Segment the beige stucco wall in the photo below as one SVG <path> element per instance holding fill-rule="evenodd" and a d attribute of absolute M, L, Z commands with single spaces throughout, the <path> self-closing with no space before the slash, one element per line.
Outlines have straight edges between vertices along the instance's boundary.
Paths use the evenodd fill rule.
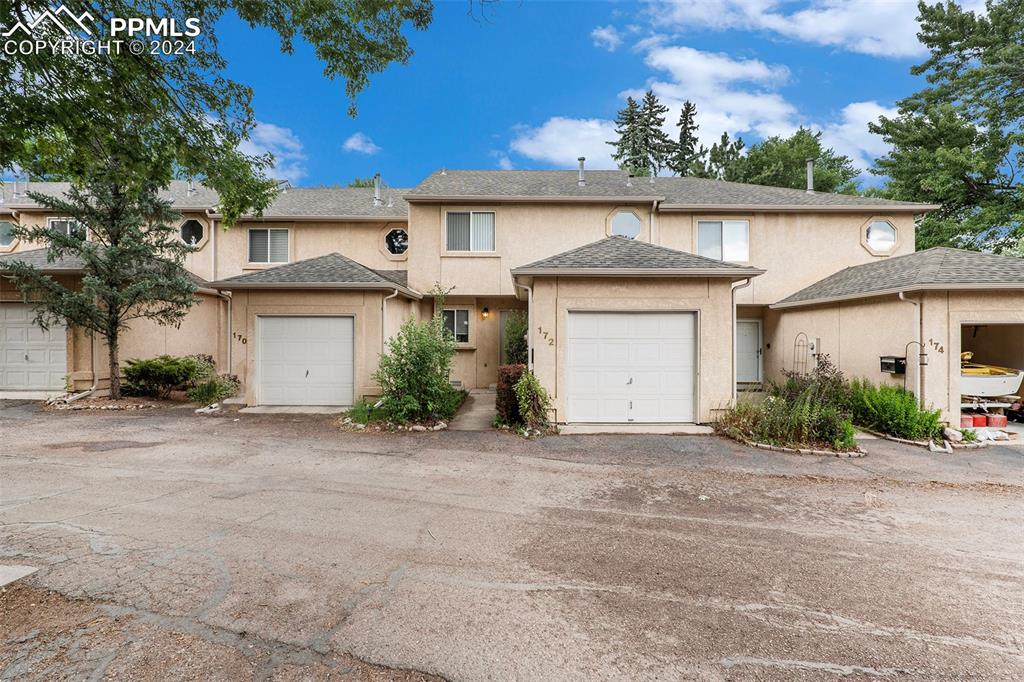
<path fill-rule="evenodd" d="M 122 366 L 131 358 L 148 358 L 163 354 L 181 355 L 204 354 L 213 356 L 220 371 L 226 371 L 226 340 L 223 333 L 226 309 L 218 297 L 200 294 L 200 303 L 191 308 L 179 326 L 162 326 L 152 321 L 141 319 L 129 321 L 129 328 L 121 333 L 119 355 Z M 96 337 L 94 346 L 92 336 L 82 329 L 70 328 L 67 334 L 67 363 L 68 377 L 74 390 L 88 389 L 94 381 L 93 368 L 95 363 L 100 388 L 106 388 L 109 377 L 106 344 L 100 335 Z M 0 301 L 23 302 L 23 296 L 6 277 L 0 277 Z M 79 280 L 78 276 L 57 276 L 57 280 L 70 289 L 78 289 Z"/>
<path fill-rule="evenodd" d="M 765 377 L 778 380 L 784 371 L 793 371 L 800 358 L 794 359 L 794 343 L 801 332 L 812 338 L 820 338 L 820 352 L 829 356 L 830 360 L 849 377 L 865 378 L 875 382 L 903 383 L 903 376 L 881 372 L 879 357 L 885 355 L 916 357 L 915 346 L 905 351 L 907 343 L 915 339 L 915 308 L 893 296 L 801 308 L 766 310 L 764 317 L 764 361 Z M 907 385 L 912 388 L 915 377 L 912 361 L 908 361 Z M 811 370 L 817 361 L 807 353 L 806 368 Z"/>
<path fill-rule="evenodd" d="M 1024 292 L 1018 291 L 981 290 L 977 291 L 944 291 L 928 292 L 923 295 L 923 337 L 931 359 L 924 373 L 924 387 L 925 399 L 928 404 L 942 410 L 943 418 L 952 423 L 958 423 L 960 399 L 960 353 L 963 349 L 961 341 L 961 326 L 965 324 L 1024 324 Z M 1020 328 L 1010 328 L 1005 332 L 1016 336 L 1020 334 Z"/>
<path fill-rule="evenodd" d="M 382 299 L 391 292 L 368 290 L 313 290 L 254 289 L 234 291 L 232 307 L 232 371 L 243 381 L 245 399 L 248 404 L 258 404 L 258 392 L 255 380 L 258 347 L 257 334 L 257 315 L 318 315 L 351 316 L 354 320 L 354 389 L 356 398 L 379 394 L 379 389 L 371 378 L 377 368 L 385 337 L 394 333 L 405 316 L 416 313 L 417 306 L 401 296 L 387 301 L 387 325 L 382 325 Z"/>
<path fill-rule="evenodd" d="M 385 223 L 381 222 L 243 222 L 226 229 L 219 227 L 214 237 L 216 244 L 207 244 L 203 250 L 215 250 L 217 264 L 216 273 L 211 272 L 208 279 L 221 279 L 273 266 L 265 264 L 252 264 L 248 262 L 248 229 L 253 228 L 284 228 L 289 230 L 289 263 L 337 252 L 372 269 L 397 270 L 406 269 L 406 258 L 413 248 L 411 238 L 409 251 L 401 256 L 393 256 L 384 249 L 384 235 L 393 228 L 406 229 L 405 221 L 399 220 Z"/>
<path fill-rule="evenodd" d="M 737 303 L 765 305 L 777 302 L 789 295 L 844 268 L 885 258 L 871 254 L 863 245 L 863 235 L 867 225 L 876 218 L 888 219 L 896 228 L 898 240 L 892 255 L 902 255 L 914 252 L 914 223 L 912 214 L 791 212 L 787 213 L 671 213 L 658 214 L 656 234 L 658 244 L 691 253 L 696 251 L 697 225 L 700 220 L 746 219 L 749 223 L 749 261 L 742 263 L 764 269 L 766 273 L 754 279 L 751 286 L 737 293 Z"/>
<path fill-rule="evenodd" d="M 650 204 L 479 204 L 418 204 L 410 204 L 409 283 L 414 288 L 425 293 L 437 282 L 453 288 L 452 295 L 501 296 L 515 295 L 509 270 L 513 268 L 602 239 L 610 234 L 609 219 L 619 210 L 633 210 L 641 220 L 641 232 L 638 239 L 650 241 Z M 444 253 L 445 212 L 465 210 L 495 211 L 495 253 Z"/>
<path fill-rule="evenodd" d="M 848 376 L 904 385 L 904 376 L 879 372 L 879 355 L 907 356 L 905 386 L 918 392 L 918 352 L 916 343 L 907 348 L 907 343 L 918 340 L 916 308 L 893 295 L 854 302 L 846 302 L 802 308 L 768 310 L 765 314 L 766 343 L 770 345 L 765 357 L 766 377 L 775 378 L 793 367 L 793 343 L 798 332 L 821 338 L 821 349 Z M 1024 325 L 1024 293 L 1017 291 L 982 290 L 978 291 L 939 291 L 910 293 L 907 297 L 921 304 L 921 338 L 929 358 L 923 369 L 923 395 L 926 407 L 940 410 L 944 421 L 957 424 L 960 410 L 960 377 L 961 326 L 970 324 L 1007 325 Z M 997 346 L 1021 359 L 1024 346 L 1024 332 L 1021 327 L 989 328 L 988 334 L 1001 333 L 1004 337 Z"/>
<path fill-rule="evenodd" d="M 535 372 L 552 397 L 555 421 L 564 421 L 566 414 L 566 386 L 568 314 L 570 310 L 615 311 L 696 311 L 698 315 L 698 358 L 697 419 L 701 422 L 713 422 L 717 413 L 731 404 L 733 396 L 731 282 L 723 279 L 667 279 L 555 278 L 548 277 L 535 279 L 532 327 Z M 544 339 L 538 331 L 548 334 Z"/>

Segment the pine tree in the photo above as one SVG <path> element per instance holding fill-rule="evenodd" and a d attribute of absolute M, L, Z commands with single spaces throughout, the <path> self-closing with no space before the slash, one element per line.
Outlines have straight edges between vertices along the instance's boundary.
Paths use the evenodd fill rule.
<path fill-rule="evenodd" d="M 618 163 L 621 168 L 635 175 L 646 175 L 645 168 L 645 158 L 641 127 L 642 123 L 640 107 L 632 97 L 628 97 L 626 107 L 618 112 L 615 121 L 615 131 L 619 139 L 606 142 L 615 148 L 612 158 Z"/>
<path fill-rule="evenodd" d="M 722 136 L 718 142 L 712 145 L 703 168 L 696 175 L 707 178 L 731 181 L 741 181 L 742 166 L 744 159 L 742 154 L 745 144 L 741 138 L 731 140 L 727 132 L 723 132 Z"/>
<path fill-rule="evenodd" d="M 644 161 L 644 168 L 656 175 L 666 166 L 667 160 L 671 153 L 673 145 L 672 141 L 664 131 L 665 116 L 670 109 L 660 102 L 651 90 L 645 93 L 640 110 L 642 150 Z"/>
<path fill-rule="evenodd" d="M 677 125 L 679 129 L 678 141 L 672 144 L 672 151 L 666 161 L 667 167 L 678 176 L 697 175 L 704 166 L 708 151 L 703 145 L 699 145 L 697 134 L 699 127 L 696 121 L 697 106 L 687 99 L 683 105 Z"/>

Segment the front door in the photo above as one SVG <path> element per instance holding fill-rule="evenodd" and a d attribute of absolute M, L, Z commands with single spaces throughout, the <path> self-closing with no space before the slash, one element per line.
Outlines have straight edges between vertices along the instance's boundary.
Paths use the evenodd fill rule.
<path fill-rule="evenodd" d="M 739 319 L 737 323 L 736 335 L 737 339 L 736 353 L 737 371 L 737 383 L 757 383 L 761 381 L 761 320 L 745 320 Z"/>

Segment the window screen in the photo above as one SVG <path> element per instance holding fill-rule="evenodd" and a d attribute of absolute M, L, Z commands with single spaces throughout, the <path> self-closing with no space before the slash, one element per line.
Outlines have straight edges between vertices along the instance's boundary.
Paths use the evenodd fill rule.
<path fill-rule="evenodd" d="M 445 329 L 454 336 L 456 343 L 469 343 L 469 309 L 447 309 L 443 311 L 443 320 Z"/>
<path fill-rule="evenodd" d="M 712 259 L 736 262 L 745 262 L 749 260 L 749 230 L 747 221 L 725 220 L 727 221 L 698 221 L 698 254 Z"/>
<path fill-rule="evenodd" d="M 446 251 L 479 251 L 484 252 L 495 251 L 495 214 L 491 212 L 448 212 L 447 216 L 446 233 Z"/>
<path fill-rule="evenodd" d="M 288 229 L 249 229 L 249 262 L 256 263 L 283 263 L 288 262 Z"/>

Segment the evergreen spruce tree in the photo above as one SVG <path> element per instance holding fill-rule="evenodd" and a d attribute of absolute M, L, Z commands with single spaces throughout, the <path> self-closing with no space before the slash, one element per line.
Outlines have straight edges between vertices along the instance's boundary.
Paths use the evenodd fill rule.
<path fill-rule="evenodd" d="M 626 107 L 618 112 L 615 121 L 615 131 L 618 136 L 617 140 L 606 142 L 615 148 L 612 158 L 618 163 L 619 167 L 635 175 L 646 175 L 645 158 L 641 127 L 642 123 L 640 107 L 632 97 L 628 97 Z"/>
<path fill-rule="evenodd" d="M 645 94 L 640 108 L 641 138 L 642 153 L 644 158 L 644 168 L 656 175 L 665 167 L 672 150 L 673 142 L 664 131 L 665 116 L 670 109 L 660 102 L 653 92 L 649 90 Z"/>
<path fill-rule="evenodd" d="M 697 106 L 692 102 L 688 100 L 683 104 L 677 124 L 679 131 L 678 140 L 672 146 L 671 153 L 666 161 L 667 167 L 678 176 L 684 176 L 698 174 L 704 166 L 708 151 L 704 146 L 699 144 L 697 137 L 699 126 L 696 121 Z"/>

